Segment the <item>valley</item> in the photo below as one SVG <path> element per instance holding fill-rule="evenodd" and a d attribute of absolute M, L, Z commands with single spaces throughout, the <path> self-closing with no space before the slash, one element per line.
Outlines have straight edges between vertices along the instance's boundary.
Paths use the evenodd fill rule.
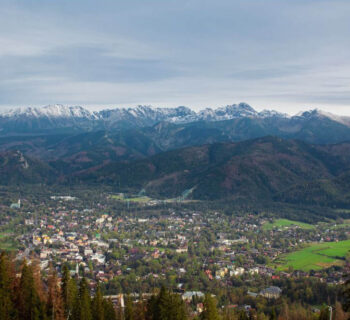
<path fill-rule="evenodd" d="M 236 304 L 238 308 L 248 304 L 255 308 L 258 303 L 267 307 L 270 300 L 264 296 L 264 290 L 272 286 L 282 289 L 280 300 L 276 300 L 277 306 L 284 298 L 293 299 L 289 286 L 291 281 L 301 288 L 309 287 L 312 293 L 304 302 L 314 306 L 322 302 L 324 298 L 319 288 L 327 287 L 329 299 L 335 299 L 343 283 L 343 277 L 350 267 L 349 213 L 343 212 L 344 218 L 319 217 L 317 221 L 307 223 L 289 218 L 278 218 L 284 214 L 289 215 L 281 208 L 278 214 L 265 209 L 260 211 L 242 210 L 229 205 L 230 211 L 226 211 L 219 202 L 193 201 L 180 200 L 174 201 L 162 201 L 149 198 L 144 195 L 128 195 L 102 188 L 41 188 L 35 185 L 33 189 L 18 188 L 2 189 L 0 217 L 0 249 L 12 252 L 13 257 L 18 261 L 35 259 L 45 275 L 51 262 L 59 269 L 64 264 L 68 266 L 72 275 L 87 278 L 92 288 L 98 281 L 105 296 L 114 296 L 128 292 L 145 294 L 164 284 L 173 291 L 185 297 L 192 292 L 214 292 L 221 306 Z"/>
<path fill-rule="evenodd" d="M 347 139 L 349 127 L 344 117 L 340 120 L 318 112 L 311 112 L 293 117 L 271 113 L 260 114 L 242 104 L 217 111 L 218 117 L 194 118 L 205 113 L 192 114 L 171 118 L 173 110 L 164 116 L 164 110 L 141 108 L 142 112 L 120 111 L 117 122 L 113 111 L 98 114 L 87 114 L 83 109 L 47 108 L 44 112 L 75 113 L 71 122 L 62 119 L 40 123 L 30 118 L 34 115 L 18 113 L 11 115 L 38 127 L 32 134 L 8 131 L 0 137 L 0 250 L 8 252 L 14 261 L 32 261 L 39 267 L 45 282 L 52 266 L 60 273 L 66 267 L 73 279 L 86 279 L 92 292 L 98 287 L 107 299 L 113 296 L 115 308 L 122 308 L 122 297 L 128 293 L 134 297 L 151 296 L 157 288 L 165 286 L 185 301 L 190 315 L 197 316 L 202 312 L 199 306 L 206 292 L 213 293 L 223 311 L 232 308 L 234 315 L 245 309 L 248 315 L 257 310 L 271 314 L 271 303 L 281 311 L 287 300 L 295 305 L 302 303 L 316 318 L 324 301 L 335 305 L 344 285 L 344 278 L 350 271 L 350 178 L 350 144 Z M 325 133 L 323 125 L 333 132 L 330 140 Z M 115 119 L 115 125 L 105 119 L 102 126 L 101 117 Z M 292 135 L 288 125 L 299 127 Z M 304 133 L 302 122 L 309 129 Z M 126 119 L 135 124 L 132 129 Z"/>

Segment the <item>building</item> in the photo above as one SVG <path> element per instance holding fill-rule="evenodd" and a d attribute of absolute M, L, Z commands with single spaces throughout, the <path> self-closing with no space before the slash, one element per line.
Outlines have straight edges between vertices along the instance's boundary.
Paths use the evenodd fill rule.
<path fill-rule="evenodd" d="M 10 206 L 11 209 L 20 209 L 21 207 L 21 201 L 19 198 L 17 203 L 12 203 Z"/>
<path fill-rule="evenodd" d="M 276 299 L 280 297 L 282 291 L 279 287 L 273 286 L 266 288 L 260 291 L 260 295 L 266 298 L 271 299 Z"/>
<path fill-rule="evenodd" d="M 195 296 L 199 297 L 197 298 L 202 298 L 204 297 L 204 293 L 203 293 L 199 291 L 189 291 L 185 292 L 182 296 L 182 299 L 186 301 L 192 301 L 192 298 Z"/>

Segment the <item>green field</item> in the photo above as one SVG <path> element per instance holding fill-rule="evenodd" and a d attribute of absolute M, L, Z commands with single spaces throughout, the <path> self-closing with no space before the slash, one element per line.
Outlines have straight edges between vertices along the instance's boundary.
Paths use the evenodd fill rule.
<path fill-rule="evenodd" d="M 271 223 L 265 223 L 263 226 L 263 230 L 271 230 L 275 228 L 287 228 L 295 226 L 297 226 L 303 229 L 313 229 L 314 227 L 315 226 L 306 223 L 295 221 L 290 220 L 286 219 L 278 219 Z"/>
<path fill-rule="evenodd" d="M 146 196 L 138 196 L 130 198 L 126 198 L 122 195 L 112 195 L 111 198 L 115 200 L 127 202 L 142 203 L 146 203 L 153 199 Z"/>
<path fill-rule="evenodd" d="M 128 198 L 124 200 L 127 201 L 139 203 L 146 203 L 150 201 L 151 199 L 152 201 L 152 199 L 146 196 L 140 196 L 142 197 L 138 197 Z"/>
<path fill-rule="evenodd" d="M 350 240 L 344 240 L 346 241 L 334 242 L 320 243 L 312 244 L 309 246 L 300 250 L 293 252 L 282 257 L 275 261 L 278 265 L 278 270 L 287 270 L 290 266 L 295 270 L 309 271 L 310 270 L 318 270 L 329 267 L 333 265 L 341 265 L 344 263 L 344 259 L 343 259 L 350 249 Z"/>
<path fill-rule="evenodd" d="M 120 194 L 116 195 L 111 195 L 110 198 L 116 200 L 124 201 L 125 199 L 123 195 L 118 195 Z"/>
<path fill-rule="evenodd" d="M 0 250 L 13 250 L 17 249 L 17 244 L 14 240 L 13 238 L 13 234 L 11 233 L 4 232 L 0 232 Z"/>

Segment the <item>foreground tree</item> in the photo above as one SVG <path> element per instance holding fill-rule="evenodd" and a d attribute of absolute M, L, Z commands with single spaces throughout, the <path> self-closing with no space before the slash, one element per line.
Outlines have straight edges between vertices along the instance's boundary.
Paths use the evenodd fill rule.
<path fill-rule="evenodd" d="M 133 302 L 130 296 L 128 294 L 125 299 L 124 317 L 125 320 L 134 320 L 134 309 Z"/>
<path fill-rule="evenodd" d="M 62 299 L 62 295 L 60 291 L 60 287 L 58 281 L 56 272 L 51 265 L 49 274 L 48 279 L 48 295 L 46 309 L 47 307 L 47 314 L 49 319 L 60 320 L 61 320 L 65 319 L 64 312 L 64 308 Z"/>
<path fill-rule="evenodd" d="M 92 306 L 92 318 L 95 320 L 103 320 L 105 319 L 104 312 L 103 297 L 101 291 L 99 283 L 97 286 L 96 292 L 92 301 L 91 308 Z"/>
<path fill-rule="evenodd" d="M 10 262 L 6 254 L 1 253 L 0 258 L 0 311 L 1 319 L 5 320 L 9 320 L 13 318 L 15 314 L 14 306 L 12 300 L 13 290 L 13 282 L 14 280 L 11 274 L 11 269 Z"/>
<path fill-rule="evenodd" d="M 162 287 L 158 295 L 159 296 L 152 296 L 148 301 L 147 305 L 146 320 L 185 320 L 187 319 L 185 307 L 184 303 L 179 295 L 171 293 L 164 287 Z"/>
<path fill-rule="evenodd" d="M 204 307 L 203 311 L 200 317 L 201 319 L 202 320 L 219 320 L 220 318 L 216 305 L 217 305 L 216 301 L 210 294 L 206 294 L 205 296 L 204 303 L 203 307 Z"/>
<path fill-rule="evenodd" d="M 34 320 L 40 320 L 46 318 L 44 304 L 40 299 L 37 291 L 35 287 L 35 282 L 32 268 L 24 261 L 22 268 L 22 272 L 19 284 L 17 302 L 18 300 L 18 311 L 19 319 Z"/>
<path fill-rule="evenodd" d="M 335 306 L 333 319 L 336 320 L 345 320 L 349 319 L 349 317 L 343 310 L 342 305 L 338 302 L 336 302 Z"/>
<path fill-rule="evenodd" d="M 90 293 L 88 288 L 88 284 L 85 278 L 83 277 L 80 282 L 79 285 L 79 289 L 78 294 L 75 299 L 75 303 L 73 309 L 73 319 L 76 320 L 92 320 L 91 307 L 91 302 Z"/>

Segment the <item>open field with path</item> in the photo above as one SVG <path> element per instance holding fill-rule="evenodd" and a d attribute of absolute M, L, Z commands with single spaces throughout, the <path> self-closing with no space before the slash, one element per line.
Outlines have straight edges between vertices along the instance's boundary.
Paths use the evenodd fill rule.
<path fill-rule="evenodd" d="M 288 270 L 289 267 L 293 267 L 294 270 L 300 270 L 305 271 L 314 270 L 318 270 L 329 267 L 333 265 L 340 265 L 344 264 L 346 255 L 350 249 L 350 240 L 344 240 L 346 241 L 333 242 L 315 243 L 297 251 L 288 254 L 280 257 L 279 259 L 275 261 L 279 270 Z"/>
<path fill-rule="evenodd" d="M 287 228 L 295 226 L 297 226 L 303 229 L 313 229 L 314 227 L 313 225 L 297 221 L 294 221 L 286 219 L 278 219 L 271 223 L 266 223 L 263 225 L 263 229 L 266 230 L 271 230 L 275 228 Z"/>

